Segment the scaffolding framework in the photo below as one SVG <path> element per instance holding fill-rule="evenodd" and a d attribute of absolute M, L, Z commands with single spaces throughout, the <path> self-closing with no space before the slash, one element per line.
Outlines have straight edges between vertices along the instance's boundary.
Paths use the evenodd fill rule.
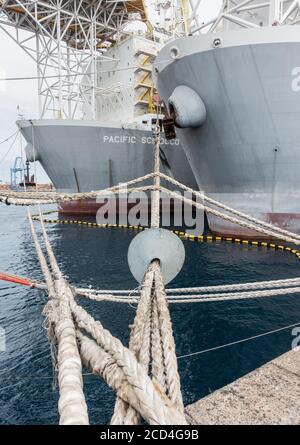
<path fill-rule="evenodd" d="M 139 20 L 149 24 L 145 7 L 144 0 L 0 0 L 0 28 L 16 42 L 36 64 L 39 104 L 39 118 L 49 117 L 74 119 L 82 117 L 82 109 L 88 110 L 88 115 L 96 119 L 96 98 L 100 91 L 97 81 L 97 67 L 99 58 L 112 62 L 106 55 L 107 50 L 126 33 L 126 27 L 131 21 Z M 200 10 L 203 0 L 172 0 L 162 3 L 163 7 L 170 8 L 174 21 L 174 38 L 191 33 L 215 32 L 238 27 L 245 28 L 291 24 L 298 24 L 300 20 L 300 0 L 224 0 L 220 9 L 212 19 L 206 22 L 201 22 Z M 174 11 L 180 9 L 177 18 Z"/>
<path fill-rule="evenodd" d="M 105 54 L 106 50 L 120 38 L 126 32 L 124 28 L 133 20 L 139 20 L 148 23 L 147 16 L 143 0 L 50 0 L 46 1 L 34 0 L 0 0 L 0 28 L 14 40 L 36 64 L 39 102 L 39 115 L 42 119 L 51 113 L 53 117 L 73 119 L 80 116 L 82 103 L 91 108 L 90 115 L 95 116 L 95 97 L 97 90 L 97 62 L 99 58 L 106 59 Z"/>
<path fill-rule="evenodd" d="M 228 29 L 233 26 L 244 28 L 257 28 L 263 26 L 294 25 L 300 23 L 300 0 L 270 0 L 266 1 L 260 0 L 223 0 L 221 8 L 214 18 L 206 22 L 201 23 L 199 15 L 199 9 L 202 5 L 202 0 L 190 0 L 191 14 L 189 18 L 189 24 L 192 33 L 215 32 Z"/>

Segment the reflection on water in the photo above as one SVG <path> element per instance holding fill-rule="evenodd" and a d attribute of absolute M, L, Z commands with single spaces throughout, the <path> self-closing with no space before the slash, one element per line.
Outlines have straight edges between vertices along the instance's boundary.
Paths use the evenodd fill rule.
<path fill-rule="evenodd" d="M 52 368 L 46 332 L 43 326 L 42 310 L 46 300 L 45 293 L 0 282 L 0 327 L 6 331 L 7 352 L 0 352 L 0 424 L 53 424 L 58 422 L 57 405 L 57 391 L 52 386 Z M 300 301 L 298 295 L 245 301 L 174 305 L 171 309 L 178 356 L 240 339 L 300 321 Z M 123 289 L 137 287 L 127 265 L 127 249 L 135 233 L 109 229 L 97 229 L 78 226 L 48 225 L 47 229 L 61 268 L 73 284 L 86 287 Z M 183 270 L 171 285 L 176 287 L 206 285 L 295 277 L 299 275 L 299 264 L 293 256 L 283 253 L 230 244 L 204 244 L 185 242 L 187 258 Z M 190 403 L 254 369 L 291 348 L 291 332 L 285 331 L 232 347 L 179 361 L 185 404 Z M 32 244 L 24 209 L 0 206 L 0 269 L 41 280 L 42 277 Z M 133 320 L 135 308 L 131 306 L 106 302 L 98 303 L 80 300 L 91 313 L 124 342 L 128 342 L 128 326 Z M 97 377 L 86 375 L 84 381 L 91 423 L 100 424 L 107 423 L 111 417 L 115 395 Z"/>

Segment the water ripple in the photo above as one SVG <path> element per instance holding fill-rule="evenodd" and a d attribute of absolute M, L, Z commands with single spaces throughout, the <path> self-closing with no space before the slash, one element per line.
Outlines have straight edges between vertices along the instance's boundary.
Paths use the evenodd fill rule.
<path fill-rule="evenodd" d="M 58 397 L 57 390 L 53 389 L 53 374 L 49 346 L 43 323 L 42 310 L 47 298 L 43 292 L 0 283 L 0 326 L 6 330 L 7 352 L 0 352 L 0 424 L 54 424 L 58 422 L 57 403 Z M 178 355 L 191 353 L 240 339 L 300 321 L 300 304 L 299 295 L 254 300 L 170 306 Z M 136 283 L 130 274 L 127 262 L 127 250 L 134 233 L 114 230 L 98 230 L 75 226 L 57 226 L 48 226 L 48 232 L 61 268 L 73 284 L 80 286 L 91 286 L 99 288 L 135 288 Z M 187 258 L 183 270 L 171 286 L 177 287 L 207 285 L 295 277 L 299 276 L 299 264 L 296 259 L 288 254 L 228 244 L 211 245 L 186 242 Z M 281 332 L 262 339 L 179 361 L 185 403 L 190 403 L 231 382 L 266 362 L 290 349 L 292 339 L 291 332 Z M 33 248 L 24 210 L 1 206 L 0 211 L 0 269 L 41 280 L 42 276 Z M 83 306 L 124 342 L 128 342 L 129 333 L 128 326 L 133 321 L 134 309 L 128 305 L 107 302 L 99 303 L 80 300 Z M 84 385 L 92 424 L 108 423 L 114 404 L 114 394 L 105 384 L 92 375 L 84 375 Z"/>

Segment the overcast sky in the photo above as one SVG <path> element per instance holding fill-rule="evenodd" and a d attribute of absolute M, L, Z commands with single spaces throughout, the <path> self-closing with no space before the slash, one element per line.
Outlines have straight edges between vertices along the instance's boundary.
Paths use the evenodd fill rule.
<path fill-rule="evenodd" d="M 35 80 L 1 82 L 0 79 L 0 142 L 12 134 L 16 131 L 17 109 L 18 105 L 27 118 L 37 118 L 37 88 Z M 36 76 L 36 68 L 34 62 L 14 43 L 12 39 L 8 36 L 0 28 L 0 78 L 11 77 L 17 77 Z M 10 177 L 10 168 L 13 164 L 15 159 L 21 152 L 21 143 L 19 137 L 14 146 L 4 160 L 2 160 L 9 148 L 12 140 L 0 145 L 0 181 L 7 182 Z M 205 20 L 210 18 L 215 15 L 221 4 L 221 0 L 202 0 L 201 13 L 201 17 Z M 48 181 L 46 174 L 39 167 L 38 172 L 38 181 L 43 182 Z M 149 10 L 153 10 L 153 0 L 147 0 Z"/>

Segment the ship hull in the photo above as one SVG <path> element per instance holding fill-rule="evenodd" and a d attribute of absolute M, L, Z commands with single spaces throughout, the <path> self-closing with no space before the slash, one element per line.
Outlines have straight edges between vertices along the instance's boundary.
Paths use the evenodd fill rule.
<path fill-rule="evenodd" d="M 153 141 L 151 131 L 135 129 L 125 129 L 118 126 L 101 125 L 95 122 L 55 120 L 19 121 L 17 122 L 28 144 L 26 153 L 30 161 L 38 160 L 59 192 L 84 192 L 100 190 L 143 176 L 153 171 Z M 168 141 L 163 139 L 162 149 L 165 160 L 163 163 L 164 173 L 171 174 L 194 189 L 197 185 L 185 154 L 180 145 L 178 140 Z M 99 208 L 99 204 L 94 200 L 85 200 L 59 204 L 60 211 L 64 213 L 77 213 L 89 215 L 94 215 Z M 148 208 L 146 202 L 143 208 Z"/>
<path fill-rule="evenodd" d="M 178 85 L 188 86 L 200 96 L 205 106 L 207 115 L 205 123 L 197 128 L 183 128 L 178 130 L 178 134 L 200 189 L 212 197 L 230 206 L 264 220 L 293 231 L 300 232 L 300 85 L 299 79 L 300 69 L 300 43 L 298 27 L 288 26 L 237 31 L 179 39 L 162 50 L 155 64 L 158 90 L 166 103 Z M 254 236 L 253 232 L 208 215 L 208 221 L 212 231 L 223 235 Z M 179 56 L 176 61 L 162 63 L 170 58 L 170 49 L 175 47 Z M 215 38 L 221 39 L 218 48 L 212 47 Z"/>

